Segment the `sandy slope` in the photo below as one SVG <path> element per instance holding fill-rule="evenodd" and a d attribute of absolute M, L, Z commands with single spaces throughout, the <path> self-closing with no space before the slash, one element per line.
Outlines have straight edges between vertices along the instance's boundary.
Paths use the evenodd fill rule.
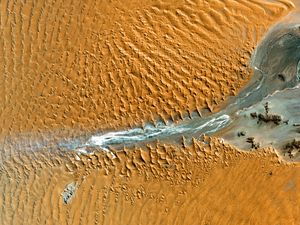
<path fill-rule="evenodd" d="M 0 30 L 1 34 L 0 49 L 1 114 L 0 121 L 2 134 L 12 133 L 20 131 L 30 131 L 66 128 L 93 129 L 110 129 L 133 125 L 139 125 L 145 121 L 171 117 L 175 120 L 186 113 L 207 108 L 211 110 L 230 95 L 234 95 L 249 79 L 251 72 L 248 65 L 248 61 L 253 49 L 268 27 L 291 10 L 293 5 L 287 1 L 270 2 L 254 0 L 224 1 L 142 1 L 69 1 L 4 1 L 1 5 Z"/>
<path fill-rule="evenodd" d="M 0 67 L 1 135 L 12 134 L 21 131 L 31 131 L 67 128 L 93 129 L 116 128 L 140 123 L 160 116 L 177 118 L 178 114 L 207 107 L 211 110 L 228 96 L 236 93 L 248 80 L 251 75 L 248 60 L 253 49 L 268 27 L 292 9 L 292 5 L 287 1 L 231 0 L 221 1 L 74 1 L 6 1 L 0 3 Z M 117 159 L 101 152 L 88 156 L 43 150 L 36 152 L 13 152 L 1 156 L 0 173 L 0 225 L 29 224 L 238 224 L 299 224 L 299 169 L 297 165 L 284 163 L 269 149 L 245 154 L 212 138 L 207 146 L 195 141 L 191 147 L 159 144 L 147 149 L 128 149 L 117 153 Z M 65 188 L 68 184 L 75 184 L 75 194 Z M 66 205 L 62 197 L 69 191 L 69 197 Z"/>
<path fill-rule="evenodd" d="M 151 224 L 291 224 L 299 224 L 299 213 L 300 195 L 298 189 L 300 182 L 300 168 L 292 164 L 286 164 L 277 158 L 276 154 L 269 150 L 263 150 L 256 152 L 244 153 L 221 143 L 217 139 L 208 140 L 210 144 L 205 146 L 197 141 L 190 147 L 177 147 L 159 144 L 155 147 L 142 150 L 128 150 L 117 153 L 117 158 L 113 159 L 100 153 L 89 156 L 64 155 L 41 153 L 33 155 L 24 153 L 13 157 L 5 163 L 0 177 L 1 205 L 0 218 L 1 224 Z M 76 184 L 77 189 L 66 205 L 63 201 L 62 194 L 66 186 L 71 183 Z"/>

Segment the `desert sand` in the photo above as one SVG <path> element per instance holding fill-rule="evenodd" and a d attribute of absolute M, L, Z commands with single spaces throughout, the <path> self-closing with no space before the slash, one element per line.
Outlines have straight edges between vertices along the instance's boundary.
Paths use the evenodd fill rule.
<path fill-rule="evenodd" d="M 155 121 L 159 118 L 177 120 L 186 113 L 206 108 L 212 110 L 229 96 L 237 94 L 240 88 L 245 85 L 251 76 L 251 70 L 248 64 L 251 53 L 260 39 L 269 27 L 293 8 L 293 4 L 288 1 L 280 1 L 272 3 L 267 1 L 219 1 L 142 1 L 61 1 L 6 1 L 1 4 L 1 41 L 0 45 L 1 57 L 1 103 L 1 133 L 28 132 L 62 128 L 87 129 L 113 129 L 138 125 L 146 121 Z"/>
<path fill-rule="evenodd" d="M 101 151 L 89 156 L 43 152 L 34 155 L 23 153 L 13 156 L 2 165 L 1 182 L 1 224 L 299 224 L 299 205 L 300 197 L 298 189 L 300 182 L 300 169 L 297 165 L 285 163 L 270 148 L 253 152 L 242 152 L 221 143 L 216 139 L 208 139 L 209 145 L 205 146 L 200 142 L 196 141 L 189 147 L 159 144 L 145 149 L 128 149 L 116 153 L 117 157 L 113 159 Z M 69 185 L 75 187 L 73 191 L 65 190 Z"/>
<path fill-rule="evenodd" d="M 252 75 L 249 59 L 255 48 L 268 29 L 295 8 L 293 2 L 285 0 L 277 1 L 250 0 L 146 1 L 23 1 L 1 1 L 0 8 L 0 85 L 0 105 L 1 141 L 3 146 L 10 136 L 26 133 L 32 135 L 39 134 L 82 133 L 94 131 L 116 130 L 137 126 L 160 119 L 178 121 L 193 112 L 217 111 L 230 96 L 236 95 L 249 81 Z M 109 154 L 99 149 L 90 154 L 75 153 L 66 149 L 22 149 L 22 145 L 0 152 L 0 225 L 31 224 L 244 224 L 300 224 L 299 215 L 300 196 L 298 192 L 300 165 L 283 160 L 273 148 L 262 148 L 246 152 L 224 143 L 218 137 L 205 137 L 205 143 L 195 139 L 190 146 L 185 143 L 171 144 L 158 141 L 145 147 L 128 148 Z"/>

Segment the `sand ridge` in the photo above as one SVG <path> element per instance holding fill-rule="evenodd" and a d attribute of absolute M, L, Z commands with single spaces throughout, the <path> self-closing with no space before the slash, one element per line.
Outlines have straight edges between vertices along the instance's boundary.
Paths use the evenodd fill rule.
<path fill-rule="evenodd" d="M 0 66 L 2 87 L 1 100 L 1 131 L 3 135 L 18 132 L 26 132 L 65 128 L 84 129 L 113 129 L 139 125 L 146 121 L 155 121 L 159 118 L 178 120 L 188 113 L 206 108 L 212 110 L 230 95 L 235 95 L 244 84 L 250 79 L 251 73 L 248 62 L 253 49 L 268 27 L 293 8 L 293 4 L 289 1 L 267 2 L 254 0 L 248 1 L 148 1 L 142 4 L 138 1 L 109 1 L 105 2 L 93 1 L 57 1 L 53 2 L 41 1 L 14 1 L 1 4 L 1 39 L 0 48 L 2 53 Z"/>
<path fill-rule="evenodd" d="M 27 132 L 51 132 L 61 129 L 90 130 L 113 129 L 137 125 L 162 117 L 177 120 L 187 112 L 208 108 L 213 111 L 230 95 L 236 94 L 247 82 L 252 75 L 248 62 L 253 49 L 269 27 L 294 8 L 290 1 L 229 0 L 205 1 L 133 1 L 17 1 L 1 1 L 0 8 L 0 46 L 0 84 L 0 103 L 1 143 L 11 144 L 4 135 Z M 29 224 L 200 224 L 299 224 L 299 165 L 282 161 L 272 149 L 261 149 L 251 152 L 242 152 L 216 138 L 205 138 L 205 144 L 196 140 L 188 147 L 184 141 L 179 145 L 162 143 L 152 144 L 144 148 L 129 148 L 114 153 L 116 157 L 101 151 L 88 155 L 64 151 L 66 149 L 30 151 L 17 151 L 13 148 L 0 154 L 0 225 Z"/>
<path fill-rule="evenodd" d="M 2 167 L 0 190 L 2 194 L 1 205 L 6 210 L 1 210 L 0 217 L 2 224 L 23 224 L 22 220 L 29 224 L 121 224 L 151 224 L 297 224 L 299 220 L 298 216 L 299 194 L 296 190 L 299 183 L 299 168 L 294 164 L 288 164 L 279 159 L 272 149 L 263 149 L 256 152 L 242 152 L 222 143 L 216 138 L 207 138 L 207 145 L 195 140 L 193 145 L 189 147 L 161 144 L 149 145 L 147 149 L 127 149 L 116 153 L 117 158 L 112 159 L 110 155 L 99 152 L 91 155 L 80 155 L 70 154 L 66 159 L 66 154 L 53 154 L 39 152 L 34 155 L 23 153 L 12 157 Z M 70 201 L 65 202 L 63 196 L 66 188 L 72 184 L 76 185 L 76 189 Z"/>

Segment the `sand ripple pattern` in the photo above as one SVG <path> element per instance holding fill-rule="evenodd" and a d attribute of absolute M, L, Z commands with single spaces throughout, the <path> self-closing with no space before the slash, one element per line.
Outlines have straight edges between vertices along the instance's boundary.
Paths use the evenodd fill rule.
<path fill-rule="evenodd" d="M 251 76 L 250 70 L 247 63 L 254 47 L 269 25 L 289 11 L 293 6 L 289 1 L 267 2 L 254 0 L 244 1 L 154 1 L 92 1 L 67 1 L 3 1 L 0 10 L 0 30 L 2 38 L 0 42 L 1 102 L 1 133 L 5 134 L 23 131 L 34 131 L 63 128 L 94 129 L 114 129 L 138 125 L 146 121 L 155 121 L 159 118 L 177 120 L 194 111 L 200 112 L 204 108 L 211 110 L 230 95 L 235 95 Z"/>
<path fill-rule="evenodd" d="M 147 149 L 128 149 L 116 153 L 117 157 L 113 159 L 102 152 L 98 152 L 92 155 L 58 154 L 53 155 L 46 152 L 16 154 L 1 165 L 0 182 L 1 197 L 0 224 L 6 225 L 29 224 L 54 224 L 90 225 L 101 224 L 123 224 L 236 224 L 297 224 L 299 220 L 298 208 L 300 196 L 296 188 L 299 184 L 299 168 L 281 164 L 274 152 L 265 151 L 248 153 L 238 151 L 227 145 L 221 143 L 215 139 L 208 139 L 208 146 L 196 141 L 191 146 L 185 147 L 183 142 L 182 147 L 161 144 Z M 63 197 L 66 191 L 68 187 L 72 196 L 66 203 Z M 70 188 L 70 184 L 75 186 L 75 191 Z"/>
<path fill-rule="evenodd" d="M 57 0 L 51 1 L 16 0 L 12 1 L 1 1 L 0 10 L 0 104 L 1 143 L 7 141 L 5 135 L 23 132 L 55 131 L 66 128 L 84 129 L 111 129 L 136 125 L 149 121 L 156 121 L 158 117 L 178 120 L 188 113 L 206 108 L 211 110 L 228 96 L 236 93 L 249 79 L 251 75 L 247 62 L 256 44 L 270 24 L 287 13 L 294 6 L 288 1 L 229 0 L 201 1 L 138 1 Z M 38 151 L 16 151 L 12 148 L 0 157 L 0 225 L 31 224 L 70 224 L 74 225 L 103 224 L 293 224 L 299 223 L 299 192 L 294 192 L 299 184 L 299 170 L 291 165 L 282 165 L 274 153 L 267 151 L 256 153 L 242 153 L 215 139 L 208 138 L 204 144 L 196 140 L 188 148 L 184 141 L 178 146 L 162 144 L 144 149 L 126 149 L 114 153 L 116 157 L 101 151 L 88 155 L 42 149 Z"/>

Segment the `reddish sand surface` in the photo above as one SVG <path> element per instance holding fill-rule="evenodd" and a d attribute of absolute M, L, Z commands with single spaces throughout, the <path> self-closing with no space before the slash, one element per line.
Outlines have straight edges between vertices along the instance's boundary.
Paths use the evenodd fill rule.
<path fill-rule="evenodd" d="M 207 108 L 211 110 L 231 95 L 235 95 L 251 76 L 251 72 L 248 62 L 253 49 L 269 27 L 293 8 L 293 4 L 288 1 L 271 2 L 254 0 L 178 1 L 90 1 L 6 1 L 1 4 L 1 30 L 0 53 L 1 112 L 0 121 L 2 134 L 68 128 L 80 129 L 84 130 L 115 129 L 137 125 L 160 118 L 177 120 L 186 113 Z"/>
<path fill-rule="evenodd" d="M 162 119 L 180 120 L 185 114 L 206 109 L 214 112 L 230 95 L 235 95 L 249 81 L 252 72 L 248 61 L 259 41 L 270 27 L 293 9 L 294 5 L 290 1 L 234 0 L 139 1 L 135 0 L 75 1 L 15 1 L 1 2 L 0 7 L 0 121 L 1 137 L 20 133 L 51 132 L 67 129 L 84 131 L 114 129 L 120 129 Z M 192 146 L 159 143 L 143 148 L 126 149 L 116 152 L 116 159 L 100 150 L 90 155 L 43 149 L 36 151 L 12 151 L 2 153 L 0 159 L 0 225 L 35 224 L 83 224 L 239 224 L 300 224 L 299 214 L 300 198 L 300 169 L 298 164 L 288 163 L 279 158 L 274 149 L 261 149 L 245 153 L 216 139 L 207 137 L 207 144 L 194 140 Z"/>
<path fill-rule="evenodd" d="M 248 153 L 242 152 L 221 143 L 216 139 L 211 139 L 208 146 L 196 141 L 189 147 L 159 144 L 145 149 L 129 149 L 116 153 L 117 157 L 113 159 L 100 152 L 89 156 L 63 155 L 39 152 L 35 155 L 24 153 L 13 156 L 2 165 L 1 182 L 0 190 L 2 194 L 0 200 L 2 208 L 0 214 L 1 224 L 157 224 L 300 224 L 299 213 L 300 194 L 298 190 L 300 183 L 300 168 L 295 164 L 288 164 L 281 161 L 273 151 L 266 149 Z M 76 184 L 76 190 L 66 205 L 63 200 L 62 194 L 66 186 L 71 183 Z"/>

